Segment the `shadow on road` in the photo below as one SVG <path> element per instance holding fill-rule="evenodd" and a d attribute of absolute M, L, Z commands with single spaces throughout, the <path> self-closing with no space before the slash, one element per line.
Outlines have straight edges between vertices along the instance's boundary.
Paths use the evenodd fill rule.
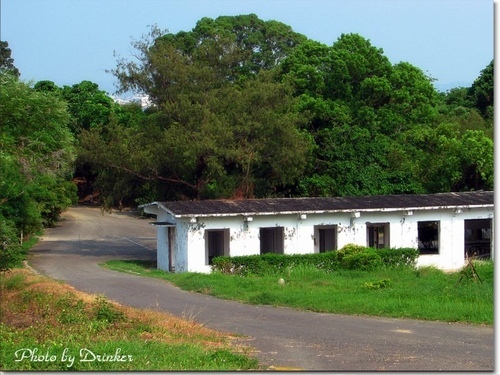
<path fill-rule="evenodd" d="M 30 251 L 30 254 L 35 257 L 42 254 L 50 254 L 55 256 L 70 255 L 76 255 L 82 257 L 96 257 L 120 259 L 129 259 L 156 260 L 156 251 L 141 247 L 136 244 L 125 239 L 114 239 L 114 246 L 110 246 L 109 240 L 101 239 L 103 240 L 86 240 L 80 241 L 76 247 L 74 241 L 45 241 Z"/>

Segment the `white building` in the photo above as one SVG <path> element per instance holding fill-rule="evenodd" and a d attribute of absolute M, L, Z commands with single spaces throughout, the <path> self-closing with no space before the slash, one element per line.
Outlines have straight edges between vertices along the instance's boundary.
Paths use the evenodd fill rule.
<path fill-rule="evenodd" d="M 471 192 L 413 195 L 397 195 L 333 198 L 300 198 L 155 202 L 141 206 L 145 212 L 156 215 L 157 237 L 157 263 L 160 270 L 182 272 L 210 272 L 212 257 L 222 255 L 239 256 L 270 252 L 288 254 L 325 252 L 339 249 L 349 243 L 378 248 L 387 247 L 406 247 L 419 248 L 420 254 L 416 266 L 433 265 L 444 270 L 457 270 L 464 266 L 467 254 L 493 258 L 493 232 L 494 192 Z"/>
<path fill-rule="evenodd" d="M 132 103 L 136 103 L 140 105 L 143 111 L 153 106 L 153 104 L 148 95 L 137 95 L 127 98 L 110 96 L 117 103 L 121 105 L 131 104 Z"/>

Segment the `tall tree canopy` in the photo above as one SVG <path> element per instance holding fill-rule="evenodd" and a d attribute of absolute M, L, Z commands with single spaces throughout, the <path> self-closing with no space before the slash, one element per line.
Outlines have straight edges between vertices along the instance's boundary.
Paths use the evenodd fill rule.
<path fill-rule="evenodd" d="M 69 86 L 58 87 L 53 81 L 39 81 L 34 86 L 35 91 L 54 93 L 67 103 L 69 114 L 71 115 L 69 124 L 70 128 L 75 135 L 78 135 L 81 131 L 96 127 L 101 127 L 107 125 L 114 117 L 118 117 L 122 114 L 123 110 L 105 91 L 99 89 L 98 85 L 90 81 L 85 81 Z"/>
<path fill-rule="evenodd" d="M 19 78 L 20 74 L 19 70 L 14 64 L 14 60 L 11 56 L 12 52 L 8 45 L 8 41 L 0 41 L 0 73 L 7 73 L 12 74 L 15 78 Z"/>
<path fill-rule="evenodd" d="M 267 70 L 277 66 L 295 46 L 306 40 L 305 36 L 294 32 L 288 25 L 275 21 L 263 21 L 253 14 L 242 16 L 224 16 L 216 19 L 204 18 L 200 20 L 192 31 L 171 34 L 154 27 L 140 40 L 133 42 L 137 62 L 119 58 L 117 68 L 109 71 L 119 79 L 119 92 L 134 90 L 147 94 L 155 104 L 161 105 L 175 99 L 178 92 L 187 91 L 199 92 L 258 73 L 262 69 Z"/>
<path fill-rule="evenodd" d="M 119 80 L 118 92 L 136 91 L 148 95 L 154 104 L 134 126 L 122 126 L 117 122 L 87 129 L 81 135 L 81 155 L 118 187 L 122 180 L 144 199 L 196 199 L 229 197 L 304 196 L 328 195 L 332 196 L 433 192 L 492 188 L 492 128 L 490 124 L 492 68 L 485 69 L 471 88 L 457 89 L 444 94 L 436 92 L 432 79 L 420 69 L 407 62 L 391 63 L 382 50 L 358 34 L 343 34 L 330 46 L 306 38 L 280 22 L 259 20 L 255 15 L 202 18 L 191 31 L 172 34 L 153 27 L 150 33 L 134 43 L 134 60 L 118 59 L 116 68 L 110 71 Z"/>
<path fill-rule="evenodd" d="M 289 51 L 304 37 L 290 31 L 289 27 L 277 22 L 263 22 L 254 15 L 233 17 L 221 17 L 215 20 L 203 18 L 190 33 L 166 34 L 155 28 L 143 40 L 134 43 L 139 62 L 119 60 L 117 69 L 112 71 L 119 80 L 121 92 L 133 89 L 148 94 L 155 106 L 146 127 L 120 132 L 120 142 L 113 142 L 104 136 L 105 129 L 88 132 L 82 135 L 82 148 L 87 158 L 91 158 L 97 148 L 103 151 L 93 160 L 103 168 L 114 168 L 148 181 L 162 182 L 165 195 L 175 198 L 184 197 L 191 198 L 240 196 L 244 197 L 263 196 L 288 184 L 296 183 L 307 165 L 311 139 L 297 127 L 303 118 L 298 116 L 296 102 L 288 84 L 279 81 L 273 70 Z M 115 144 L 120 148 L 133 146 L 135 151 L 107 152 Z M 134 161 L 127 159 L 125 155 L 133 155 Z M 141 151 L 134 148 L 140 144 Z"/>
<path fill-rule="evenodd" d="M 492 60 L 485 69 L 482 70 L 478 78 L 474 82 L 470 88 L 468 93 L 473 104 L 485 118 L 493 119 L 494 91 L 494 62 Z"/>
<path fill-rule="evenodd" d="M 415 127 L 427 126 L 432 122 L 437 96 L 430 80 L 417 68 L 407 63 L 391 64 L 381 49 L 375 47 L 367 40 L 356 34 L 344 34 L 330 47 L 313 41 L 300 44 L 282 64 L 284 79 L 292 83 L 300 100 L 300 107 L 303 113 L 309 113 L 312 117 L 307 130 L 314 136 L 315 144 L 313 166 L 301 181 L 299 195 L 358 195 L 423 192 L 423 188 L 415 177 L 415 167 L 409 151 L 402 143 L 405 132 Z"/>

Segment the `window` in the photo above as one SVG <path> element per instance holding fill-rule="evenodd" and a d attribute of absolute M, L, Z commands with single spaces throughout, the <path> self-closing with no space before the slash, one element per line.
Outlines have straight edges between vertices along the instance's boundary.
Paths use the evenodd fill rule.
<path fill-rule="evenodd" d="M 260 236 L 260 254 L 269 253 L 284 254 L 284 227 L 270 227 L 268 228 L 260 228 L 259 234 Z"/>
<path fill-rule="evenodd" d="M 420 254 L 439 254 L 439 228 L 440 224 L 439 221 L 423 221 L 418 223 L 418 247 Z"/>
<path fill-rule="evenodd" d="M 315 252 L 323 253 L 324 252 L 335 250 L 337 249 L 337 228 L 334 224 L 329 226 L 314 226 L 314 232 Z"/>
<path fill-rule="evenodd" d="M 377 248 L 389 248 L 389 223 L 367 223 L 367 243 L 368 247 Z"/>
<path fill-rule="evenodd" d="M 491 250 L 491 219 L 473 219 L 469 220 L 464 220 L 464 232 L 465 254 L 465 258 L 473 256 L 481 258 L 490 258 Z"/>
<path fill-rule="evenodd" d="M 221 230 L 206 230 L 205 242 L 206 246 L 206 264 L 211 265 L 214 257 L 220 256 L 229 255 L 229 229 L 225 229 Z"/>

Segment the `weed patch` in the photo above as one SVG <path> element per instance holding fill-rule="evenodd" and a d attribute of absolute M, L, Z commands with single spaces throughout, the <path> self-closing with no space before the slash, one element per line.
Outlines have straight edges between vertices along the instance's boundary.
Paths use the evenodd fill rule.
<path fill-rule="evenodd" d="M 124 320 L 124 313 L 114 306 L 108 301 L 106 299 L 104 295 L 98 295 L 95 299 L 93 306 L 93 311 L 95 315 L 95 320 L 111 323 L 119 322 Z"/>
<path fill-rule="evenodd" d="M 366 288 L 369 289 L 379 289 L 388 287 L 392 284 L 391 283 L 390 279 L 383 279 L 373 282 L 366 282 L 362 285 Z"/>

